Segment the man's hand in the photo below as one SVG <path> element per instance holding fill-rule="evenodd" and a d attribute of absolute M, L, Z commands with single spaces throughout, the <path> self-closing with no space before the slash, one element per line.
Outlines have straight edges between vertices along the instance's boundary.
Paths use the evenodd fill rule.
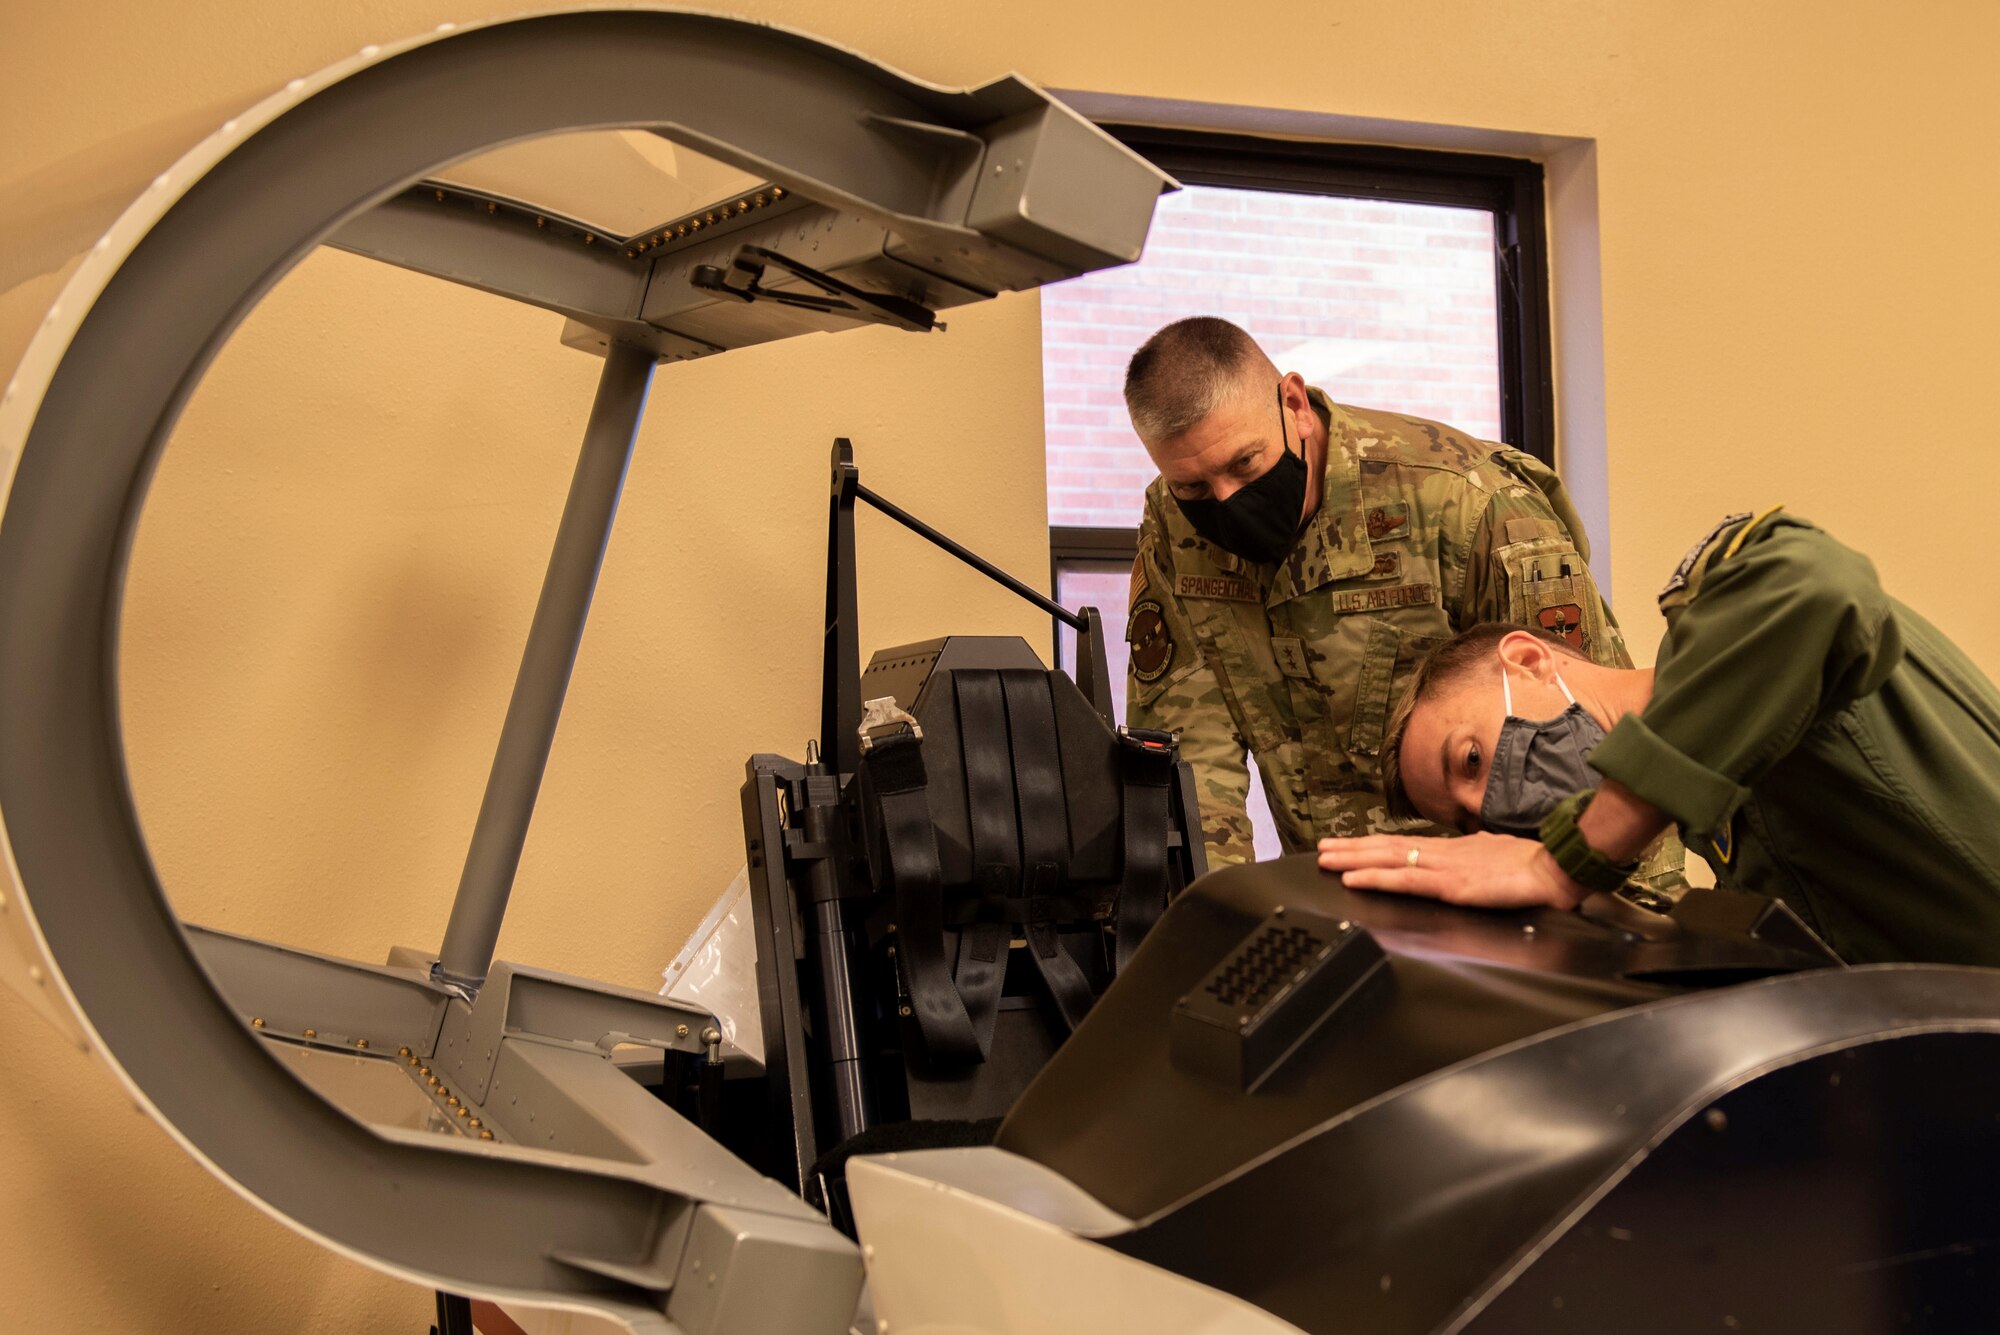
<path fill-rule="evenodd" d="M 1320 868 L 1342 873 L 1346 886 L 1430 897 L 1461 906 L 1499 908 L 1550 906 L 1572 910 L 1590 893 L 1568 878 L 1539 841 L 1484 832 L 1456 838 L 1432 838 L 1383 835 L 1354 838 L 1327 838 L 1318 842 Z"/>

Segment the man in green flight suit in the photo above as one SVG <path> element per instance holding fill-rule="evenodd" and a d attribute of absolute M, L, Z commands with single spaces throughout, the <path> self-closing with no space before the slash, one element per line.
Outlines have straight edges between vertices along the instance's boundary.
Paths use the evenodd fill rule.
<path fill-rule="evenodd" d="M 1493 618 L 1541 627 L 1606 666 L 1630 664 L 1620 634 L 1591 577 L 1582 527 L 1554 472 L 1520 451 L 1478 441 L 1439 423 L 1336 404 L 1296 374 L 1283 375 L 1242 328 L 1203 316 L 1161 328 L 1131 358 L 1124 391 L 1134 428 L 1161 473 L 1147 491 L 1130 596 L 1128 723 L 1178 733 L 1182 755 L 1194 768 L 1211 864 L 1251 859 L 1246 752 L 1255 754 L 1280 837 L 1289 853 L 1310 850 L 1318 837 L 1396 829 L 1379 789 L 1377 760 L 1392 703 L 1423 654 L 1462 627 Z M 1677 846 L 1658 862 L 1678 882 Z"/>
<path fill-rule="evenodd" d="M 1775 511 L 1729 517 L 1690 552 L 1659 598 L 1669 627 L 1653 670 L 1613 670 L 1579 658 L 1565 645 L 1505 626 L 1475 627 L 1438 650 L 1418 673 L 1391 726 L 1390 803 L 1466 831 L 1538 822 L 1537 839 L 1479 832 L 1463 839 L 1326 839 L 1319 861 L 1353 886 L 1423 894 L 1473 906 L 1577 905 L 1588 892 L 1621 884 L 1627 859 L 1675 819 L 1724 885 L 1780 897 L 1849 962 L 1906 960 L 2000 966 L 2000 692 L 1944 635 L 1881 589 L 1870 561 L 1804 520 Z"/>

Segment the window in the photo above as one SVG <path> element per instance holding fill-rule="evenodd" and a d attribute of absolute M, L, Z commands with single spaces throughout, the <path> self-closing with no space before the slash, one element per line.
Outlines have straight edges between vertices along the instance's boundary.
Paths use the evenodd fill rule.
<path fill-rule="evenodd" d="M 1122 711 L 1126 651 L 1122 639 L 1143 491 L 1156 473 L 1127 421 L 1121 392 L 1126 359 L 1155 328 L 1188 315 L 1218 314 L 1248 329 L 1284 371 L 1297 371 L 1339 401 L 1433 418 L 1552 460 L 1552 410 L 1541 168 L 1517 159 L 1241 138 L 1115 127 L 1107 128 L 1180 179 L 1185 189 L 1162 200 L 1141 261 L 1046 288 L 1042 296 L 1047 463 L 1055 597 L 1067 607 L 1096 606 L 1104 614 L 1113 687 Z M 1275 855 L 1279 845 L 1255 783 L 1251 802 L 1260 858 Z M 1073 633 L 1058 626 L 1058 662 L 1074 661 Z"/>

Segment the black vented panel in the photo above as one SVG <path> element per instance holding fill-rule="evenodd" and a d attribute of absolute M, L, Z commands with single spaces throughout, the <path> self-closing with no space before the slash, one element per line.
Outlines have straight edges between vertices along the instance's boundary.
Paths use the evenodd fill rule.
<path fill-rule="evenodd" d="M 1330 918 L 1305 909 L 1280 907 L 1267 917 L 1176 1003 L 1170 1024 L 1170 1050 L 1173 1063 L 1188 1072 L 1239 1089 L 1255 1088 L 1383 964 L 1384 953 L 1367 931 L 1348 920 Z"/>

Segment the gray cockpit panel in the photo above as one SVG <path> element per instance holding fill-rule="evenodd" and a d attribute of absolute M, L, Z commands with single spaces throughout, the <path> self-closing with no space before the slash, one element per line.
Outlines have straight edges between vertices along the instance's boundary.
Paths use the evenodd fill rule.
<path fill-rule="evenodd" d="M 90 1041 L 144 1105 L 214 1172 L 305 1233 L 397 1273 L 456 1291 L 589 1307 L 653 1329 L 734 1330 L 769 1316 L 769 1294 L 788 1293 L 795 1330 L 844 1329 L 860 1274 L 855 1249 L 791 1195 L 735 1159 L 619 1071 L 612 1053 L 635 1044 L 698 1055 L 710 1018 L 646 995 L 490 960 L 491 945 L 569 670 L 654 361 L 693 358 L 796 334 L 880 323 L 924 331 L 948 307 L 1137 258 L 1164 176 L 1027 82 L 1010 76 L 973 90 L 940 90 L 804 36 L 744 21 L 656 10 L 595 10 L 466 27 L 363 53 L 240 112 L 137 188 L 108 230 L 5 238 L 14 255 L 41 256 L 10 287 L 69 275 L 25 347 L 0 347 L 13 375 L 0 402 L 0 458 L 9 482 L 0 529 L 0 814 L 12 873 L 0 914 L 1 975 Z M 156 455 L 218 348 L 262 295 L 322 243 L 564 313 L 568 342 L 607 353 L 606 377 L 536 620 L 453 922 L 472 976 L 438 971 L 430 951 L 366 965 L 182 926 L 161 892 L 126 780 L 113 686 L 123 568 Z M 659 165 L 661 146 L 685 155 L 666 176 L 722 191 L 707 197 L 631 188 L 596 201 L 572 181 L 538 192 L 533 161 L 490 158 L 541 136 L 611 137 L 608 149 Z M 707 1258 L 699 1302 L 687 1278 Z"/>

